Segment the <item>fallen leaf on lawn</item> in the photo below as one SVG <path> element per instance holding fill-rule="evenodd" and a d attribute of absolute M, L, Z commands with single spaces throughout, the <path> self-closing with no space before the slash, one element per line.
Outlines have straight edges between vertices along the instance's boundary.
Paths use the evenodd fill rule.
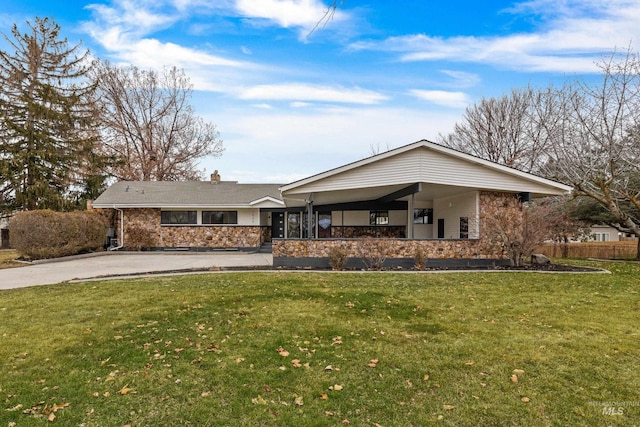
<path fill-rule="evenodd" d="M 303 365 L 300 364 L 300 360 L 296 359 L 293 359 L 291 362 L 293 367 L 295 368 L 299 368 Z"/>
<path fill-rule="evenodd" d="M 452 410 L 456 407 L 454 405 L 444 404 L 443 407 L 446 410 Z"/>
<path fill-rule="evenodd" d="M 471 360 L 466 362 L 465 361 L 465 365 L 470 366 L 474 365 L 475 363 L 476 362 Z"/>
<path fill-rule="evenodd" d="M 304 405 L 303 398 L 304 397 L 298 396 L 297 396 L 294 401 L 294 404 L 297 406 L 302 406 Z"/>
<path fill-rule="evenodd" d="M 521 401 L 526 403 L 530 402 L 530 399 L 529 398 L 525 396 L 526 397 L 522 397 L 521 400 Z"/>
<path fill-rule="evenodd" d="M 110 395 L 110 391 L 109 393 L 108 391 L 103 394 L 104 397 L 109 397 Z"/>
<path fill-rule="evenodd" d="M 280 366 L 278 369 L 282 371 L 285 371 L 287 368 L 284 366 Z"/>
<path fill-rule="evenodd" d="M 289 352 L 282 347 L 279 347 L 278 352 L 282 357 L 287 357 L 289 356 Z"/>
<path fill-rule="evenodd" d="M 332 345 L 339 345 L 343 344 L 342 338 L 341 336 L 337 336 L 333 338 L 332 339 Z"/>
<path fill-rule="evenodd" d="M 429 375 L 427 374 L 425 374 L 423 378 L 424 382 L 425 381 L 429 380 Z"/>
<path fill-rule="evenodd" d="M 125 395 L 133 391 L 133 389 L 128 387 L 128 385 L 123 386 L 118 392 L 121 395 Z"/>
<path fill-rule="evenodd" d="M 23 405 L 21 404 L 19 404 L 11 408 L 6 409 L 6 411 L 11 411 L 9 412 L 18 411 L 23 408 Z"/>
<path fill-rule="evenodd" d="M 338 384 L 333 385 L 335 386 L 331 386 L 330 385 L 329 390 L 334 391 L 339 391 L 343 390 L 343 386 Z"/>
<path fill-rule="evenodd" d="M 113 339 L 119 340 L 123 339 L 123 336 L 117 335 L 113 337 L 115 338 Z"/>
<path fill-rule="evenodd" d="M 367 365 L 368 366 L 372 368 L 375 368 L 379 362 L 379 360 L 377 359 L 371 359 Z"/>
<path fill-rule="evenodd" d="M 511 381 L 511 382 L 516 383 L 518 382 L 518 378 L 517 375 L 514 374 L 510 377 Z"/>
<path fill-rule="evenodd" d="M 56 417 L 55 413 L 50 413 L 47 419 L 48 419 L 49 422 L 53 422 L 54 421 Z"/>
<path fill-rule="evenodd" d="M 349 301 L 349 303 L 348 301 L 345 305 L 350 308 L 356 307 L 355 306 L 355 304 Z"/>
<path fill-rule="evenodd" d="M 320 400 L 328 400 L 328 395 L 326 393 L 322 393 L 320 397 Z"/>
<path fill-rule="evenodd" d="M 245 358 L 236 358 L 235 361 L 237 363 L 241 363 L 245 361 Z"/>
<path fill-rule="evenodd" d="M 350 421 L 348 419 L 344 419 L 343 421 L 342 419 L 342 424 L 350 424 Z"/>
<path fill-rule="evenodd" d="M 261 397 L 263 396 L 258 395 L 257 397 L 252 399 L 252 403 L 254 404 L 265 405 L 267 402 Z"/>
<path fill-rule="evenodd" d="M 525 373 L 525 371 L 521 369 L 515 369 L 512 371 L 516 374 L 521 375 Z"/>
<path fill-rule="evenodd" d="M 204 391 L 201 393 L 201 397 L 208 397 L 210 394 L 210 392 L 208 391 Z"/>
<path fill-rule="evenodd" d="M 325 411 L 325 416 L 330 417 L 334 415 L 334 413 L 330 411 Z"/>

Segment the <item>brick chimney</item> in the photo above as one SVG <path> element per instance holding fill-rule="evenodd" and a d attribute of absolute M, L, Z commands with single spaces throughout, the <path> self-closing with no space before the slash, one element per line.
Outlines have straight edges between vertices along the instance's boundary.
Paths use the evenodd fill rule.
<path fill-rule="evenodd" d="M 216 170 L 210 175 L 210 179 L 212 184 L 216 184 L 220 183 L 221 179 L 220 175 L 218 172 L 218 170 Z"/>

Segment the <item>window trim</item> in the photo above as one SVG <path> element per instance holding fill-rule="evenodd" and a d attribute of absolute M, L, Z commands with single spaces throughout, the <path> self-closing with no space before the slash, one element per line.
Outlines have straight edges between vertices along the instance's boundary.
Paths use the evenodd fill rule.
<path fill-rule="evenodd" d="M 161 210 L 161 217 L 160 222 L 161 226 L 189 226 L 198 225 L 198 210 Z M 176 213 L 184 213 L 187 217 L 187 221 L 194 219 L 194 222 L 172 222 L 171 217 Z M 165 222 L 165 215 L 171 215 L 169 222 Z M 193 218 L 190 217 L 193 215 Z"/>
<path fill-rule="evenodd" d="M 210 225 L 238 225 L 238 210 L 203 210 L 200 212 L 201 220 L 201 224 L 209 226 Z M 222 222 L 205 222 L 205 213 L 222 213 Z M 227 218 L 230 222 L 224 222 Z M 213 215 L 209 215 L 210 220 Z"/>

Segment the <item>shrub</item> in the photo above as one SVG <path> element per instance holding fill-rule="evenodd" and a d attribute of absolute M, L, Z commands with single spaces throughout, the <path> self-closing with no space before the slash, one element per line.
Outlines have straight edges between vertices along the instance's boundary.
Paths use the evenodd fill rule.
<path fill-rule="evenodd" d="M 425 253 L 422 247 L 418 246 L 415 250 L 414 257 L 415 265 L 415 269 L 419 270 L 423 270 L 426 268 L 427 260 Z"/>
<path fill-rule="evenodd" d="M 11 218 L 9 226 L 10 234 L 10 244 L 20 255 L 32 259 L 41 259 L 65 256 L 95 251 L 104 245 L 108 228 L 107 220 L 102 216 L 94 212 L 79 211 L 69 212 L 56 212 L 48 210 L 38 210 L 18 213 Z"/>
<path fill-rule="evenodd" d="M 365 265 L 365 268 L 369 270 L 382 270 L 386 259 L 391 254 L 392 246 L 391 240 L 382 238 L 373 238 L 369 237 L 363 239 L 358 242 L 359 248 L 359 253 L 362 260 Z"/>
<path fill-rule="evenodd" d="M 348 259 L 348 252 L 346 248 L 342 246 L 334 246 L 329 249 L 328 254 L 329 261 L 330 265 L 333 270 L 344 270 Z"/>

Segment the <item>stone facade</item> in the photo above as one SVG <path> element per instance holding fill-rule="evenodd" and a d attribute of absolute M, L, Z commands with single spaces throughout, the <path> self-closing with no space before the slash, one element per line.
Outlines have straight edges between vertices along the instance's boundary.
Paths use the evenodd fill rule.
<path fill-rule="evenodd" d="M 480 239 L 416 239 L 390 238 L 374 239 L 370 238 L 360 239 L 325 239 L 313 240 L 303 239 L 293 240 L 275 239 L 273 243 L 273 254 L 274 260 L 282 260 L 290 258 L 328 258 L 331 248 L 338 246 L 347 249 L 348 257 L 355 258 L 361 258 L 367 256 L 366 251 L 374 252 L 368 256 L 375 256 L 377 251 L 383 251 L 386 258 L 409 259 L 415 258 L 419 252 L 425 259 L 450 259 L 503 260 L 507 258 L 502 247 L 495 245 L 482 234 L 483 207 L 500 199 L 515 197 L 511 194 L 481 192 L 479 203 Z"/>
<path fill-rule="evenodd" d="M 179 225 L 161 226 L 161 218 L 160 209 L 125 209 L 124 214 L 124 248 L 132 250 L 139 250 L 145 248 L 221 248 L 227 249 L 234 248 L 258 248 L 264 240 L 266 233 L 263 226 L 210 225 L 185 226 Z M 115 217 L 117 223 L 116 230 L 120 230 L 119 215 Z"/>

